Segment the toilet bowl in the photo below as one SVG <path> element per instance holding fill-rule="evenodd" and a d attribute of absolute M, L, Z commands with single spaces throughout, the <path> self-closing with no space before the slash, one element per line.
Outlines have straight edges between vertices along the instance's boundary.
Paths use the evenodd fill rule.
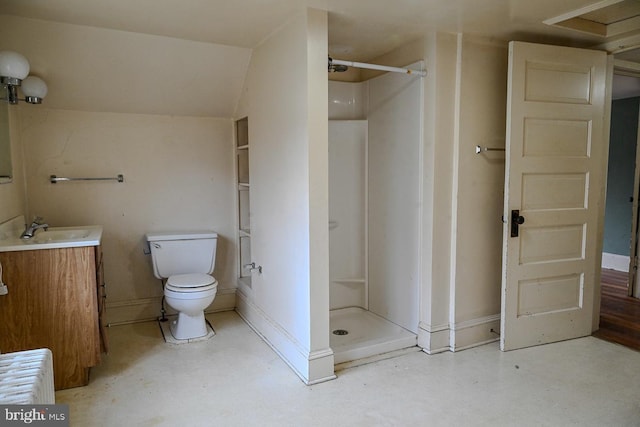
<path fill-rule="evenodd" d="M 165 284 L 164 291 L 165 301 L 169 306 L 178 311 L 178 318 L 170 323 L 170 330 L 173 337 L 180 340 L 191 339 L 205 336 L 208 333 L 204 316 L 204 309 L 212 303 L 216 296 L 218 283 L 213 277 L 207 274 L 183 274 L 170 276 Z"/>
<path fill-rule="evenodd" d="M 160 279 L 165 280 L 164 293 L 166 304 L 178 312 L 178 317 L 170 325 L 170 332 L 176 340 L 187 340 L 207 336 L 209 333 L 203 311 L 213 302 L 217 292 L 218 281 L 211 275 L 215 266 L 215 258 L 217 243 L 217 234 L 210 231 L 197 231 L 195 232 L 166 232 L 148 233 L 146 237 L 150 248 L 155 276 Z"/>

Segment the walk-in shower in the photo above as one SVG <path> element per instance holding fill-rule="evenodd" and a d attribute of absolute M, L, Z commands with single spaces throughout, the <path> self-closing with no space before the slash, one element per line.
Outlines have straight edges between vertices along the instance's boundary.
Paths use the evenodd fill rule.
<path fill-rule="evenodd" d="M 422 122 L 422 83 L 419 77 L 387 74 L 362 83 L 329 82 L 329 184 L 330 342 L 336 364 L 415 346 L 418 327 L 419 291 L 420 271 L 419 267 L 420 165 Z"/>

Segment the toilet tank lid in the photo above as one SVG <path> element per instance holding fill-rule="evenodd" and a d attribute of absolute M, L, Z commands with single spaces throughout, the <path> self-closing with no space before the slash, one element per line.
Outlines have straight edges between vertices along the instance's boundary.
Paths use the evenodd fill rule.
<path fill-rule="evenodd" d="M 161 232 L 151 232 L 146 234 L 146 239 L 148 242 L 157 241 L 180 240 L 208 239 L 216 238 L 219 236 L 215 232 L 208 230 L 198 230 L 194 231 L 183 231 Z"/>

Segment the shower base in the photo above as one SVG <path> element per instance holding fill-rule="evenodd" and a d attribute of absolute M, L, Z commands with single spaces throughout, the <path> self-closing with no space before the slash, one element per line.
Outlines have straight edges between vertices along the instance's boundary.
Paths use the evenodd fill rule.
<path fill-rule="evenodd" d="M 330 345 L 334 353 L 334 363 L 337 364 L 365 358 L 410 347 L 416 346 L 417 342 L 416 335 L 390 322 L 385 319 L 359 307 L 349 307 L 330 311 Z"/>

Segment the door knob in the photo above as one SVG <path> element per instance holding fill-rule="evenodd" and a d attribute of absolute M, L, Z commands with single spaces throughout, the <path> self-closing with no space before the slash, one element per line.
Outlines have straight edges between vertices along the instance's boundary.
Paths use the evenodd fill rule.
<path fill-rule="evenodd" d="M 512 210 L 511 213 L 511 237 L 518 237 L 519 235 L 519 226 L 525 222 L 525 218 L 519 214 L 519 210 Z"/>

